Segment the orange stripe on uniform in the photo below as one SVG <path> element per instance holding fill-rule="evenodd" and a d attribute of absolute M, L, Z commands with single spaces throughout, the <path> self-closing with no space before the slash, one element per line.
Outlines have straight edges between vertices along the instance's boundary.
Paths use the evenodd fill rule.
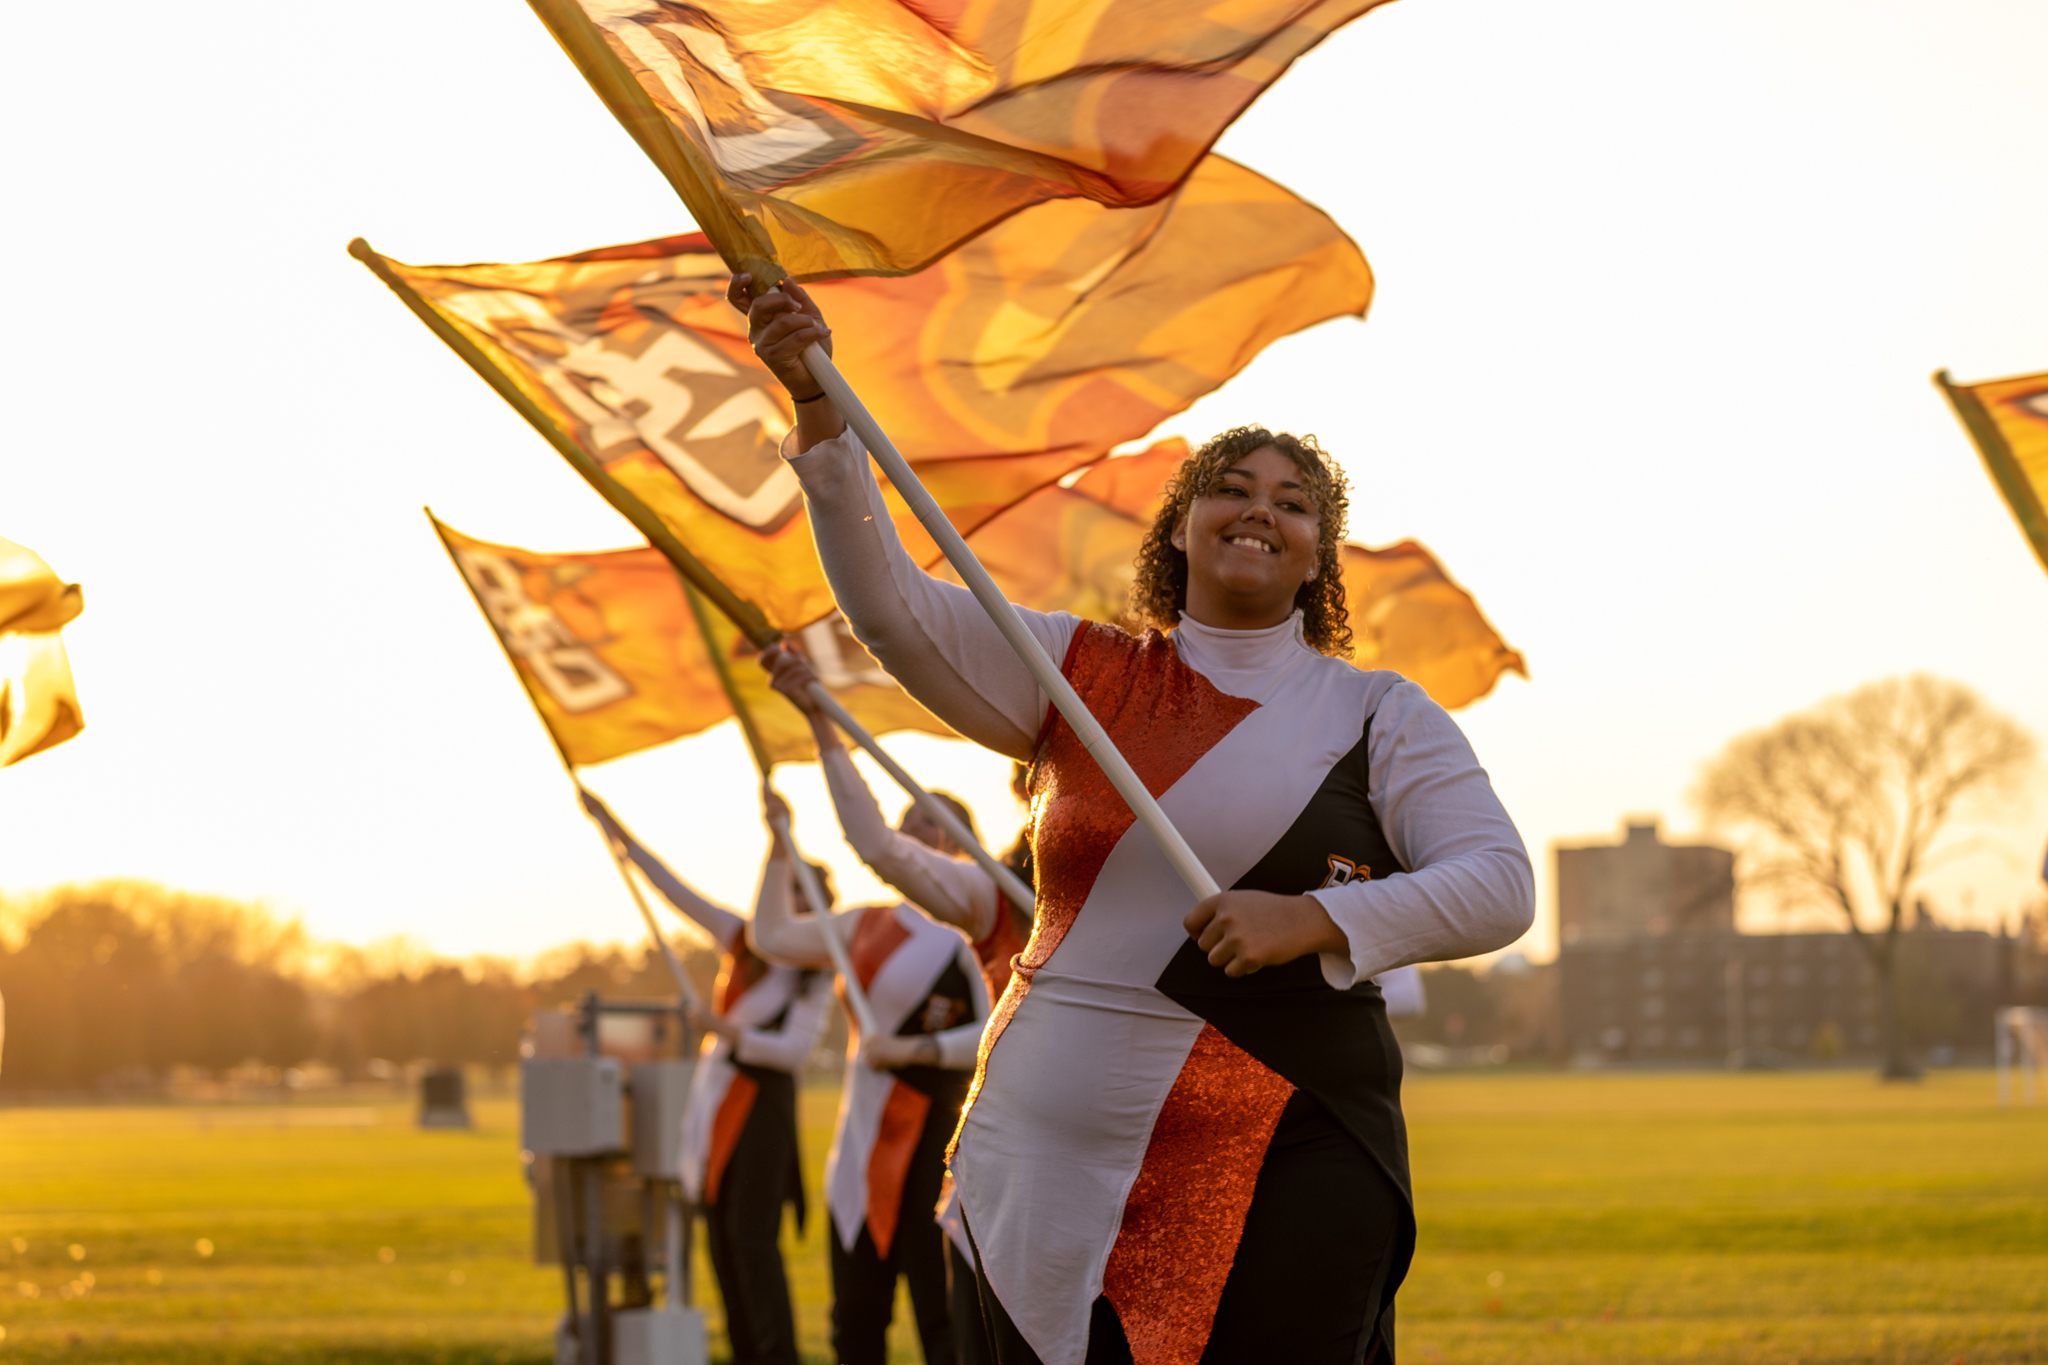
<path fill-rule="evenodd" d="M 1156 799 L 1259 706 L 1256 702 L 1227 694 L 1181 660 L 1171 640 L 1153 630 L 1138 638 L 1111 626 L 1088 622 L 1074 635 L 1062 671 Z M 966 1112 L 982 1082 L 988 1057 L 1029 988 L 1032 974 L 1049 959 L 1078 915 L 1108 857 L 1135 818 L 1063 717 L 1050 710 L 1033 772 L 1032 832 L 1037 888 L 1032 932 L 984 1030 Z"/>
<path fill-rule="evenodd" d="M 713 1120 L 705 1181 L 705 1203 L 716 1203 L 722 1179 L 750 1113 L 758 1090 L 757 1082 L 746 1074 L 734 1073 Z"/>
<path fill-rule="evenodd" d="M 897 1226 L 908 1171 L 931 1104 L 930 1097 L 898 1080 L 892 1087 L 869 1158 L 867 1176 L 868 1204 L 866 1221 L 879 1256 L 888 1258 Z"/>
<path fill-rule="evenodd" d="M 1156 1119 L 1140 1171 L 1127 1198 L 1121 1224 L 1104 1271 L 1103 1292 L 1117 1312 L 1136 1365 L 1196 1365 L 1202 1356 L 1234 1257 L 1268 1145 L 1294 1087 L 1205 1024 Z"/>

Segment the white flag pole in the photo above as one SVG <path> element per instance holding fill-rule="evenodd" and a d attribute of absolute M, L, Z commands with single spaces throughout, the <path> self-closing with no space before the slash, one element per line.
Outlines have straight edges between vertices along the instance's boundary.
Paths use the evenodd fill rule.
<path fill-rule="evenodd" d="M 878 1027 L 870 1004 L 854 972 L 846 946 L 840 939 L 831 909 L 827 904 L 814 870 L 796 848 L 787 818 L 779 815 L 771 818 L 770 824 L 775 836 L 791 864 L 801 892 L 835 968 L 843 981 L 847 999 L 863 1041 L 878 1037 Z"/>
<path fill-rule="evenodd" d="M 966 585 L 1143 826 L 1157 842 L 1174 870 L 1200 900 L 1218 893 L 1219 887 L 1121 754 L 957 531 L 823 349 L 814 343 L 803 352 L 806 367 L 862 442 Z"/>
<path fill-rule="evenodd" d="M 820 683 L 813 680 L 806 693 L 848 738 L 872 757 L 913 799 L 917 806 L 939 823 L 956 845 L 966 852 L 994 881 L 1001 895 L 1028 916 L 1034 912 L 1034 894 L 1009 867 L 993 856 L 949 808 L 921 786 L 881 746 L 878 740 Z"/>

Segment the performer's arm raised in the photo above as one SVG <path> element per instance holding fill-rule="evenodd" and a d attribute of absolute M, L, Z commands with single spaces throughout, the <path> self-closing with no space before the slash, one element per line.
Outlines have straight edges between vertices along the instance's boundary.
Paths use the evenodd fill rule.
<path fill-rule="evenodd" d="M 775 688 L 806 714 L 811 724 L 831 796 L 848 844 L 877 875 L 934 918 L 957 927 L 975 941 L 985 937 L 994 926 L 1000 896 L 990 876 L 976 865 L 887 825 L 873 795 L 856 768 L 833 723 L 810 698 L 807 689 L 817 679 L 801 653 L 782 645 L 762 656 Z"/>
<path fill-rule="evenodd" d="M 968 590 L 933 578 L 917 565 L 900 542 L 865 451 L 805 370 L 800 356 L 811 343 L 829 346 L 829 331 L 807 293 L 792 283 L 755 296 L 745 275 L 735 276 L 730 299 L 747 313 L 756 353 L 796 399 L 798 422 L 783 448 L 803 487 L 817 548 L 838 604 L 862 644 L 910 694 L 963 735 L 1001 753 L 1028 760 L 1034 748 L 1049 703 Z M 1019 612 L 1051 657 L 1062 658 L 1080 622 L 1070 615 Z"/>
<path fill-rule="evenodd" d="M 639 842 L 594 794 L 579 788 L 584 806 L 616 846 L 622 848 L 631 861 L 674 909 L 706 931 L 721 950 L 730 949 L 744 930 L 746 922 L 740 915 L 701 896 Z"/>
<path fill-rule="evenodd" d="M 793 904 L 796 897 L 794 868 L 779 840 L 773 841 L 764 867 L 754 917 L 747 927 L 748 939 L 755 952 L 765 958 L 789 965 L 812 968 L 830 968 L 832 962 L 823 938 L 824 931 L 811 914 L 798 914 Z M 781 809 L 786 820 L 787 809 L 773 792 L 764 792 L 764 800 Z M 851 911 L 834 917 L 844 921 L 859 912 Z"/>

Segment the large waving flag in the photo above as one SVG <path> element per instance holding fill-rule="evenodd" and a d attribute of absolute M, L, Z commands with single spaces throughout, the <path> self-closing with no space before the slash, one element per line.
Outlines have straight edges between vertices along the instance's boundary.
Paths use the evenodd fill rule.
<path fill-rule="evenodd" d="M 1304 51 L 1383 0 L 751 0 L 528 0 L 593 87 L 683 198 L 699 226 L 734 266 L 773 263 L 802 278 L 916 271 L 1020 208 L 1075 196 L 1119 207 L 1152 203 L 1181 183 L 1228 124 Z"/>
<path fill-rule="evenodd" d="M 797 710 L 773 692 L 744 633 L 692 597 L 669 562 L 654 548 L 585 553 L 543 553 L 472 539 L 435 520 L 434 525 L 565 759 L 573 766 L 598 763 L 696 733 L 737 715 L 749 741 L 766 764 L 816 758 L 809 725 Z M 889 680 L 835 613 L 798 634 L 822 681 L 871 732 L 917 729 L 948 736 L 952 733 Z"/>
<path fill-rule="evenodd" d="M 1159 502 L 1163 484 L 1190 452 L 1185 442 L 1170 438 L 1137 455 L 1109 458 L 1088 467 L 1077 477 L 1032 495 L 976 531 L 970 542 L 983 563 L 1018 603 L 1042 610 L 1065 610 L 1097 620 L 1118 620 L 1126 612 L 1137 552 Z M 1391 669 L 1416 682 L 1447 708 L 1463 706 L 1488 692 L 1504 671 L 1526 674 L 1525 662 L 1492 628 L 1470 595 L 1453 582 L 1430 552 L 1412 540 L 1379 550 L 1347 543 L 1341 553 L 1349 615 L 1354 634 L 1354 661 L 1362 667 Z"/>
<path fill-rule="evenodd" d="M 1954 385 L 1947 371 L 1938 372 L 1934 379 L 1951 402 L 2044 568 L 2048 568 L 2048 372 L 1968 385 Z"/>
<path fill-rule="evenodd" d="M 75 737 L 84 727 L 70 667 L 59 629 L 77 617 L 83 605 L 79 586 L 63 582 L 39 555 L 11 541 L 0 539 L 0 767 L 5 767 Z"/>
<path fill-rule="evenodd" d="M 1024 495 L 1140 436 L 1234 374 L 1271 340 L 1328 318 L 1365 311 L 1372 277 L 1359 250 L 1320 210 L 1236 164 L 1211 156 L 1173 197 L 1149 208 L 1112 210 L 1085 201 L 1053 201 L 1018 215 L 917 276 L 829 281 L 814 291 L 837 334 L 838 362 L 957 527 L 966 533 Z M 744 319 L 725 302 L 727 270 L 704 237 L 688 235 L 521 265 L 403 266 L 355 242 L 354 251 L 663 551 L 695 560 L 731 592 L 720 608 L 768 628 L 794 630 L 832 608 L 793 477 L 775 450 L 792 417 L 785 394 L 747 348 Z M 893 491 L 890 502 L 906 544 L 929 565 L 940 556 Z"/>

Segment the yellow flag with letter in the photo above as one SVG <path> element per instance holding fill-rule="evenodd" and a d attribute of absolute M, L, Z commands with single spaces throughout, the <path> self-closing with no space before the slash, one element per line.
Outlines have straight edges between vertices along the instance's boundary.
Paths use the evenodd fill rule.
<path fill-rule="evenodd" d="M 773 262 L 800 278 L 915 272 L 982 231 L 1035 203 L 1072 196 L 1118 207 L 1149 204 L 1174 190 L 1229 124 L 1304 51 L 1383 0 L 809 0 L 528 0 L 594 89 L 682 197 L 698 225 L 735 268 Z"/>
<path fill-rule="evenodd" d="M 735 715 L 765 763 L 816 758 L 809 725 L 797 710 L 772 690 L 746 635 L 716 612 L 694 603 L 672 565 L 654 548 L 575 553 L 543 553 L 473 539 L 434 520 L 436 529 L 564 757 L 572 766 L 600 763 L 706 730 Z M 952 732 L 901 692 L 854 639 L 837 613 L 797 633 L 822 682 L 874 733 L 914 729 L 950 736 Z"/>
<path fill-rule="evenodd" d="M 2044 568 L 2048 568 L 2048 372 L 1966 385 L 1954 384 L 1946 370 L 1934 377 L 1974 441 L 1987 468 Z"/>
<path fill-rule="evenodd" d="M 1169 438 L 1136 455 L 1110 457 L 1016 504 L 975 533 L 970 542 L 984 565 L 1018 604 L 1111 622 L 1125 616 L 1139 548 L 1160 502 L 1163 485 L 1190 452 L 1186 442 Z M 1462 707 L 1487 693 L 1504 671 L 1527 674 L 1522 655 L 1507 646 L 1466 591 L 1457 585 L 1428 550 L 1412 539 L 1380 550 L 1347 543 L 1340 552 L 1355 659 L 1360 667 L 1392 669 L 1415 682 L 1446 708 Z"/>
<path fill-rule="evenodd" d="M 1173 197 L 1149 208 L 1118 210 L 1066 199 L 1028 210 L 916 276 L 838 280 L 813 289 L 836 334 L 837 361 L 956 526 L 967 533 L 1024 495 L 1138 437 L 1236 373 L 1271 340 L 1329 318 L 1365 311 L 1373 279 L 1359 250 L 1319 209 L 1236 164 L 1211 156 Z M 744 319 L 725 302 L 727 270 L 704 238 L 688 235 L 521 265 L 409 266 L 381 256 L 359 241 L 350 248 L 622 512 L 644 509 L 674 538 L 663 550 L 690 557 L 731 594 L 720 608 L 784 631 L 812 622 L 833 608 L 792 474 L 776 451 L 793 415 L 786 395 L 748 349 Z M 928 565 L 939 553 L 892 489 L 885 492 L 906 546 Z"/>

